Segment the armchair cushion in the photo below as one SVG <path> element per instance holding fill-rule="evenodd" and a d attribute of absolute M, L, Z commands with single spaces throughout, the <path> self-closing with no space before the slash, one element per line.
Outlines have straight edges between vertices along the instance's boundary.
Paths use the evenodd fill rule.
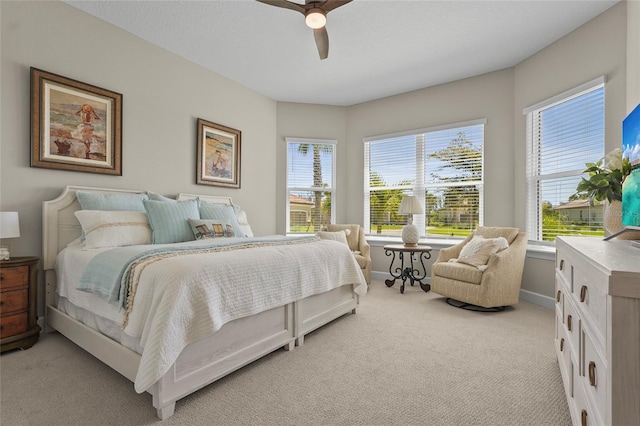
<path fill-rule="evenodd" d="M 452 262 L 441 262 L 433 264 L 433 272 L 438 275 L 437 276 L 467 283 L 476 284 L 480 284 L 482 277 L 482 271 L 476 267 L 462 263 Z"/>
<path fill-rule="evenodd" d="M 508 247 L 508 242 L 504 237 L 492 238 L 485 238 L 481 236 L 474 236 L 471 240 L 464 245 L 457 259 L 458 262 L 478 267 L 481 271 L 485 269 L 490 256 Z"/>

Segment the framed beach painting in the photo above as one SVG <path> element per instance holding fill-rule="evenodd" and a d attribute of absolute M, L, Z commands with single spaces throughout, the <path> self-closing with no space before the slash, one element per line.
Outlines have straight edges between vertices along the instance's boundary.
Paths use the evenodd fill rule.
<path fill-rule="evenodd" d="M 122 94 L 94 86 L 31 67 L 31 166 L 36 167 L 115 175 L 122 175 Z"/>
<path fill-rule="evenodd" d="M 196 184 L 240 188 L 240 165 L 241 131 L 198 118 L 197 123 L 197 171 Z"/>

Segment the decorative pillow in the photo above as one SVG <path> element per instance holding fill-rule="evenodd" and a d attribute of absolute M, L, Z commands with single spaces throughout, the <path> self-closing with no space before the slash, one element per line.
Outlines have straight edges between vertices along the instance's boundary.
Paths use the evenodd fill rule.
<path fill-rule="evenodd" d="M 343 243 L 348 246 L 347 238 L 347 234 L 344 229 L 340 231 L 332 232 L 324 231 L 320 231 L 316 232 L 316 235 L 320 237 L 322 239 L 338 241 Z"/>
<path fill-rule="evenodd" d="M 88 210 L 79 210 L 74 213 L 81 225 L 85 236 L 85 248 L 90 249 L 146 244 L 151 244 L 151 229 L 149 223 L 147 214 L 142 212 L 128 211 L 110 211 Z"/>
<path fill-rule="evenodd" d="M 251 227 L 248 221 L 245 211 L 240 208 L 240 206 L 234 204 L 233 206 L 242 236 L 243 235 L 246 237 L 253 237 L 254 235 Z"/>
<path fill-rule="evenodd" d="M 152 243 L 157 244 L 174 243 L 188 241 L 192 241 L 194 236 L 189 223 L 189 219 L 199 219 L 199 199 L 182 201 L 168 202 L 148 200 L 144 200 L 143 203 L 148 215 L 152 231 Z"/>
<path fill-rule="evenodd" d="M 148 200 L 148 195 L 143 193 L 137 194 L 110 194 L 81 191 L 77 191 L 76 196 L 83 210 L 118 211 L 136 211 L 145 212 L 143 200 Z"/>
<path fill-rule="evenodd" d="M 151 200 L 156 201 L 171 202 L 175 202 L 176 200 L 171 198 L 160 195 L 150 191 L 147 191 L 148 198 Z"/>
<path fill-rule="evenodd" d="M 200 215 L 200 219 L 217 220 L 230 223 L 234 231 L 234 235 L 240 237 L 245 236 L 241 229 L 236 216 L 236 211 L 232 205 L 209 203 L 201 200 L 199 209 Z"/>
<path fill-rule="evenodd" d="M 188 219 L 194 236 L 196 240 L 220 237 L 234 237 L 235 235 L 231 223 L 219 220 Z"/>
<path fill-rule="evenodd" d="M 479 236 L 474 236 L 471 240 L 464 245 L 458 257 L 457 262 L 463 263 L 478 267 L 479 269 L 484 270 L 482 266 L 487 264 L 490 256 L 508 247 L 508 242 L 504 237 L 492 238 L 486 238 Z"/>

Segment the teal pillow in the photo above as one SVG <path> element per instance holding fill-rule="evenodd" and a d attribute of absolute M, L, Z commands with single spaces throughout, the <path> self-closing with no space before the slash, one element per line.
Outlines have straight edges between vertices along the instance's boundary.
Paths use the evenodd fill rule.
<path fill-rule="evenodd" d="M 245 236 L 241 229 L 237 219 L 235 210 L 232 205 L 218 204 L 210 203 L 203 201 L 201 201 L 199 209 L 200 213 L 200 219 L 219 220 L 230 223 L 233 229 L 235 236 L 241 237 Z"/>
<path fill-rule="evenodd" d="M 119 211 L 146 211 L 142 201 L 149 198 L 145 193 L 135 194 L 109 194 L 93 192 L 77 191 L 76 196 L 83 210 Z"/>
<path fill-rule="evenodd" d="M 152 229 L 152 244 L 158 244 L 174 243 L 194 240 L 194 236 L 188 219 L 199 219 L 199 200 L 195 200 L 191 200 L 171 202 L 144 200 L 143 203 L 149 217 L 149 222 Z"/>

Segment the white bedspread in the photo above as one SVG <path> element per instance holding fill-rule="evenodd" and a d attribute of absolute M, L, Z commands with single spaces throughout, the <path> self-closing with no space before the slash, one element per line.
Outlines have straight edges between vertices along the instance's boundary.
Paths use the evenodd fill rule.
<path fill-rule="evenodd" d="M 131 274 L 137 285 L 124 331 L 131 336 L 138 337 L 144 349 L 135 381 L 135 390 L 140 393 L 145 391 L 166 373 L 182 351 L 190 342 L 213 333 L 230 321 L 280 306 L 345 285 L 353 284 L 358 295 L 366 295 L 367 287 L 358 264 L 346 245 L 335 241 L 321 240 L 312 242 L 223 251 L 215 255 L 185 254 L 143 263 L 135 267 Z"/>

